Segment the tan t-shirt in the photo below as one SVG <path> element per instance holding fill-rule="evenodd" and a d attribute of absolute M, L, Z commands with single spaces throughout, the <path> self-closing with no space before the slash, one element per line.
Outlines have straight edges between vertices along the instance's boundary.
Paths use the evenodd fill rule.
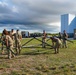
<path fill-rule="evenodd" d="M 8 41 L 8 45 L 13 45 L 13 41 L 11 37 L 8 35 L 7 34 L 5 39 L 9 40 Z"/>

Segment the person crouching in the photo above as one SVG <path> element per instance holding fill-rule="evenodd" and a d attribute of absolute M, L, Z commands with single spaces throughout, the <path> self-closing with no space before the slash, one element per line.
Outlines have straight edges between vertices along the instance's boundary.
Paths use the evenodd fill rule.
<path fill-rule="evenodd" d="M 50 37 L 50 38 L 52 41 L 52 45 L 55 51 L 55 55 L 57 53 L 59 53 L 59 47 L 60 47 L 62 43 L 60 39 L 56 37 Z"/>

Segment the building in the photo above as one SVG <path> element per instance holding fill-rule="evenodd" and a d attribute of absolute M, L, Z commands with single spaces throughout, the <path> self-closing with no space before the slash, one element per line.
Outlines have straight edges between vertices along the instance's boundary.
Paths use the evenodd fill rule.
<path fill-rule="evenodd" d="M 28 31 L 21 31 L 22 37 L 22 38 L 29 37 L 30 36 Z"/>
<path fill-rule="evenodd" d="M 63 30 L 67 30 L 65 31 L 69 34 L 73 34 L 71 35 L 76 34 L 76 16 L 72 14 L 64 14 L 62 15 L 61 16 L 61 33 L 63 33 Z"/>

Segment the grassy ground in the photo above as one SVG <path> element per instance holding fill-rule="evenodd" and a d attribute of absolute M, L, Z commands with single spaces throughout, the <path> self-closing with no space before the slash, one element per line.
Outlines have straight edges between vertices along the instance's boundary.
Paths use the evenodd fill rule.
<path fill-rule="evenodd" d="M 11 59 L 12 60 L 7 59 L 7 55 L 5 54 L 6 55 L 1 55 L 0 53 L 0 75 L 76 75 L 76 40 L 72 40 L 74 41 L 74 44 L 73 44 L 69 42 L 68 43 L 68 48 L 62 48 L 60 49 L 60 53 L 58 54 L 54 54 L 54 50 L 52 48 L 51 50 L 49 46 L 48 46 L 45 48 L 41 48 L 41 46 L 34 47 L 28 48 L 22 48 L 21 54 L 17 56 L 16 57 Z M 31 42 L 27 44 L 27 46 L 30 45 L 30 46 L 33 45 L 41 44 L 42 43 L 36 40 L 35 40 L 31 41 Z M 30 39 L 23 39 L 22 41 L 22 45 L 23 44 L 29 40 Z M 46 42 L 50 44 L 51 44 L 51 41 Z M 0 52 L 1 54 L 1 50 Z"/>

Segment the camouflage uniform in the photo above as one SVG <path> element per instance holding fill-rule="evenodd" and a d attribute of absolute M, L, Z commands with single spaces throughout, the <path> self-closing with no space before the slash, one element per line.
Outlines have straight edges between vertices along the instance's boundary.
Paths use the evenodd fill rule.
<path fill-rule="evenodd" d="M 21 39 L 22 37 L 20 32 L 16 32 L 15 35 L 15 40 L 16 52 L 18 54 L 20 54 L 21 50 Z"/>
<path fill-rule="evenodd" d="M 45 31 L 43 31 L 42 42 L 42 47 L 45 48 L 46 46 L 45 45 L 46 39 L 46 35 Z"/>
<path fill-rule="evenodd" d="M 59 53 L 59 48 L 62 44 L 61 40 L 58 38 L 54 37 L 50 38 L 52 39 L 52 43 L 54 50 L 55 48 L 55 53 Z M 55 43 L 55 44 L 54 45 L 54 43 Z"/>
<path fill-rule="evenodd" d="M 13 57 L 15 57 L 13 49 L 13 42 L 12 38 L 8 35 L 7 34 L 5 40 L 7 40 L 6 44 L 7 42 L 7 45 L 8 57 L 10 59 Z"/>
<path fill-rule="evenodd" d="M 4 50 L 5 42 L 5 36 L 2 32 L 1 41 L 1 43 L 2 47 L 1 45 L 2 54 L 4 54 Z"/>
<path fill-rule="evenodd" d="M 59 32 L 58 38 L 61 40 L 62 38 L 62 34 Z"/>
<path fill-rule="evenodd" d="M 68 35 L 64 30 L 63 37 L 63 49 L 64 47 L 67 48 L 67 41 Z"/>
<path fill-rule="evenodd" d="M 15 32 L 13 28 L 10 33 L 11 37 L 13 40 L 14 42 L 14 36 Z"/>
<path fill-rule="evenodd" d="M 61 41 L 62 43 L 62 35 L 59 31 L 59 33 L 58 37 Z M 59 47 L 62 48 L 62 45 Z"/>
<path fill-rule="evenodd" d="M 13 41 L 13 45 L 15 48 L 15 33 L 16 32 L 12 31 L 11 30 L 10 35 Z"/>

